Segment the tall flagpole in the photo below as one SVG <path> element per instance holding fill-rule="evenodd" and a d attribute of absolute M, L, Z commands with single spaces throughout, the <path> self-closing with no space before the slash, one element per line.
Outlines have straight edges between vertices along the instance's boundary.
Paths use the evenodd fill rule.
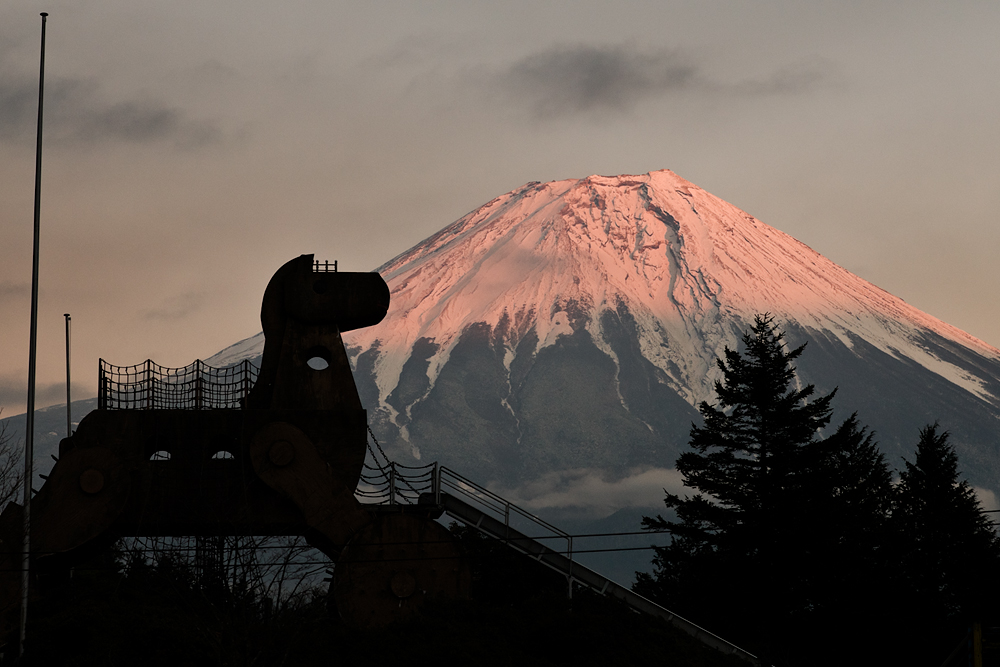
<path fill-rule="evenodd" d="M 64 314 L 66 334 L 66 390 L 67 402 L 66 406 L 67 414 L 67 425 L 66 438 L 72 437 L 71 400 L 71 317 L 69 313 Z"/>
<path fill-rule="evenodd" d="M 22 561 L 22 589 L 19 656 L 23 654 L 26 629 L 29 580 L 30 552 L 30 515 L 33 473 L 33 451 L 34 417 L 37 338 L 40 216 L 44 76 L 46 24 L 48 14 L 42 11 L 40 66 L 36 150 L 36 165 L 34 203 L 34 223 L 31 310 L 27 402 L 25 445 L 25 465 L 23 485 L 24 495 L 24 531 Z"/>

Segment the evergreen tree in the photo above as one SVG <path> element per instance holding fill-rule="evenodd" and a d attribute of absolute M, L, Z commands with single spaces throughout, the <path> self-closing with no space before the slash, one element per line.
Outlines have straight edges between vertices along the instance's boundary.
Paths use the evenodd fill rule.
<path fill-rule="evenodd" d="M 832 435 L 811 447 L 813 456 L 805 473 L 810 479 L 805 506 L 809 513 L 798 531 L 800 567 L 798 637 L 803 645 L 823 646 L 823 650 L 805 664 L 893 664 L 897 649 L 889 642 L 885 631 L 887 607 L 896 597 L 891 585 L 894 560 L 886 536 L 893 492 L 890 470 L 871 433 L 852 414 Z"/>
<path fill-rule="evenodd" d="M 838 586 L 834 582 L 858 582 L 853 573 L 863 557 L 874 561 L 872 546 L 883 530 L 890 488 L 889 472 L 873 438 L 853 415 L 828 438 L 822 438 L 819 431 L 830 423 L 834 392 L 816 398 L 813 385 L 794 389 L 794 363 L 806 346 L 788 350 L 770 315 L 756 316 L 753 328 L 743 336 L 744 353 L 725 349 L 725 359 L 718 362 L 724 378 L 716 383 L 717 405 L 704 402 L 699 406 L 705 425 L 691 427 L 690 452 L 683 453 L 676 462 L 685 484 L 698 492 L 690 498 L 667 493 L 664 504 L 677 512 L 674 522 L 659 516 L 642 520 L 646 528 L 671 531 L 672 544 L 655 550 L 653 575 L 637 574 L 636 591 L 649 596 L 776 662 L 795 662 L 795 637 L 810 632 L 814 641 L 817 617 L 831 622 L 848 603 L 846 591 L 864 591 L 864 585 Z M 842 621 L 824 628 L 845 627 Z"/>
<path fill-rule="evenodd" d="M 897 486 L 893 519 L 895 530 L 901 598 L 906 614 L 906 626 L 899 631 L 913 637 L 915 645 L 926 651 L 946 652 L 957 641 L 967 624 L 990 613 L 1000 589 L 997 574 L 1000 570 L 1000 542 L 972 489 L 959 475 L 957 453 L 948 441 L 949 435 L 935 423 L 921 429 L 914 462 L 906 461 Z"/>

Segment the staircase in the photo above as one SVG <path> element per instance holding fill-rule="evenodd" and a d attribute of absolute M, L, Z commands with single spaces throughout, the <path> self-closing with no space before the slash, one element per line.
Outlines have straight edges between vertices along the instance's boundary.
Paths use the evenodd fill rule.
<path fill-rule="evenodd" d="M 503 543 L 565 576 L 570 594 L 574 583 L 583 585 L 601 594 L 620 599 L 636 611 L 660 618 L 722 653 L 735 655 L 755 665 L 760 663 L 755 656 L 573 560 L 573 536 L 563 531 L 450 469 L 435 463 L 424 466 L 404 466 L 390 461 L 381 469 L 366 466 L 357 493 L 360 502 L 385 506 L 414 505 L 436 510 Z"/>

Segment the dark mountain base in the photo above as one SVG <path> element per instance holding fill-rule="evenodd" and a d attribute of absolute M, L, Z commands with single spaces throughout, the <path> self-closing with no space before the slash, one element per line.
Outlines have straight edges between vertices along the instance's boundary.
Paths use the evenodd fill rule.
<path fill-rule="evenodd" d="M 807 348 L 796 364 L 803 382 L 816 384 L 818 395 L 837 389 L 834 405 L 834 425 L 857 411 L 859 421 L 875 432 L 875 437 L 892 468 L 900 469 L 904 456 L 912 461 L 920 427 L 937 422 L 948 432 L 960 458 L 960 469 L 966 479 L 975 486 L 1000 491 L 1000 412 L 985 401 L 914 362 L 896 359 L 858 338 L 852 338 L 853 349 L 849 349 L 837 339 L 822 333 L 787 325 L 786 338 L 792 347 L 808 342 Z M 962 367 L 974 365 L 984 367 L 1000 379 L 1000 365 L 942 339 L 928 336 L 922 344 L 937 356 L 950 360 Z M 1000 394 L 1000 388 L 990 385 L 987 389 Z"/>
<path fill-rule="evenodd" d="M 496 482 L 511 488 L 555 470 L 593 467 L 618 478 L 639 467 L 671 467 L 698 413 L 660 380 L 661 372 L 640 355 L 629 318 L 607 315 L 614 328 L 608 342 L 619 358 L 619 366 L 595 345 L 584 328 L 533 354 L 536 339 L 531 334 L 522 339 L 509 372 L 503 363 L 504 349 L 486 325 L 467 328 L 431 387 L 426 374 L 430 342 L 424 341 L 405 364 L 397 387 L 386 401 L 398 411 L 394 420 L 377 404 L 377 393 L 361 391 L 362 401 L 376 399 L 366 404 L 374 432 L 390 453 L 412 461 L 412 451 L 419 451 L 422 461 L 439 461 L 480 482 Z M 368 351 L 359 357 L 354 376 L 359 388 L 374 387 Z"/>
<path fill-rule="evenodd" d="M 372 373 L 378 350 L 374 348 L 358 356 L 355 377 L 378 439 L 401 461 L 412 460 L 416 451 L 424 462 L 438 461 L 479 482 L 515 488 L 557 470 L 594 469 L 615 480 L 644 467 L 672 467 L 677 456 L 686 449 L 691 424 L 700 422 L 700 415 L 669 386 L 667 376 L 641 354 L 635 320 L 624 304 L 601 314 L 604 342 L 613 350 L 618 363 L 596 346 L 580 321 L 573 333 L 534 353 L 537 340 L 531 331 L 522 339 L 509 369 L 503 365 L 505 349 L 498 339 L 500 334 L 482 323 L 466 329 L 433 384 L 427 379 L 428 358 L 437 350 L 434 342 L 423 339 L 415 347 L 388 402 L 398 412 L 393 418 L 379 403 Z M 782 323 L 789 346 L 809 344 L 797 364 L 802 382 L 815 384 L 818 396 L 836 389 L 834 426 L 856 411 L 860 422 L 873 430 L 892 467 L 900 467 L 902 456 L 912 456 L 920 427 L 937 421 L 951 433 L 963 470 L 972 485 L 1000 492 L 1000 411 L 983 399 L 909 359 L 898 359 L 854 336 L 849 347 L 830 333 Z M 1000 364 L 931 333 L 919 343 L 932 355 L 963 368 L 976 368 L 978 376 L 1000 377 Z M 1000 384 L 993 382 L 984 388 L 1000 395 Z M 738 322 L 732 322 L 733 332 L 743 332 Z"/>

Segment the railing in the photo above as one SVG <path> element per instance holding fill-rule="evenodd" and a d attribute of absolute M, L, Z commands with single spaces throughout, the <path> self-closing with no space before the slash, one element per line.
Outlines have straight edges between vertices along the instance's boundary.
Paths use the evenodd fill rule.
<path fill-rule="evenodd" d="M 98 408 L 110 410 L 180 409 L 187 410 L 214 409 L 239 409 L 257 379 L 258 369 L 248 359 L 236 365 L 223 368 L 210 367 L 199 360 L 184 368 L 167 368 L 149 360 L 141 364 L 130 366 L 116 366 L 100 359 Z"/>
<path fill-rule="evenodd" d="M 390 461 L 382 468 L 365 465 L 355 494 L 361 503 L 386 505 L 401 504 L 417 504 L 420 495 L 434 492 L 433 482 L 437 477 L 438 467 L 436 463 L 420 466 L 407 466 Z"/>
<path fill-rule="evenodd" d="M 570 562 L 570 570 L 567 574 L 571 577 L 573 564 L 573 536 L 498 495 L 445 467 L 434 464 L 435 478 L 432 488 L 436 504 L 440 504 L 440 493 L 447 493 L 460 499 L 503 523 L 507 536 L 511 537 L 511 530 L 528 537 L 565 556 Z"/>
<path fill-rule="evenodd" d="M 430 496 L 436 506 L 441 504 L 441 493 L 447 493 L 458 498 L 503 523 L 506 538 L 511 537 L 513 532 L 540 542 L 572 561 L 573 555 L 573 540 L 572 536 L 496 494 L 449 469 L 434 463 L 423 466 L 406 466 L 389 460 L 384 467 L 372 467 L 365 464 L 355 495 L 364 504 L 392 505 L 397 504 L 417 504 L 423 494 L 425 503 Z"/>
<path fill-rule="evenodd" d="M 566 576 L 568 584 L 567 592 L 571 597 L 574 581 L 597 592 L 623 601 L 635 610 L 660 618 L 704 643 L 726 654 L 733 654 L 755 665 L 761 664 L 757 658 L 729 642 L 580 564 L 573 561 L 573 537 L 487 489 L 436 463 L 416 467 L 404 466 L 388 460 L 379 445 L 385 465 L 381 466 L 372 454 L 378 468 L 366 465 L 356 495 L 362 503 L 383 505 L 406 504 L 434 505 L 471 527 L 476 528 Z M 565 544 L 565 551 L 559 551 L 560 542 Z"/>

